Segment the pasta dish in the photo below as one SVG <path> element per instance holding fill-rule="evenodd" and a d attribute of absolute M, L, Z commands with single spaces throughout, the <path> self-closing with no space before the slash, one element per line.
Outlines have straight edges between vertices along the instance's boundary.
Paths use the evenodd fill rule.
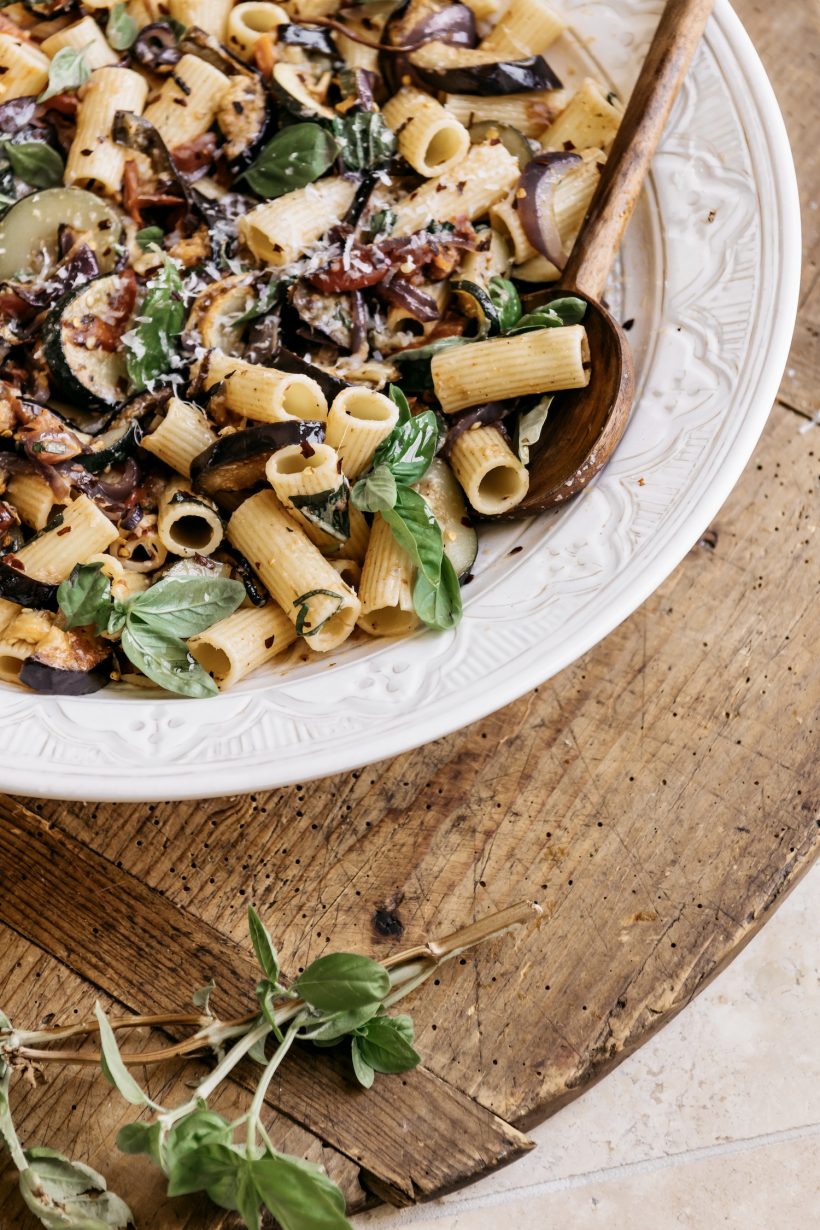
<path fill-rule="evenodd" d="M 566 24 L 545 0 L 284 0 L 127 0 L 23 0 L 0 11 L 0 681 L 46 693 L 80 695 L 120 681 L 199 698 L 213 696 L 297 644 L 306 653 L 334 652 L 351 637 L 394 637 L 458 624 L 483 521 L 507 513 L 523 500 L 554 397 L 591 381 L 583 299 L 553 291 L 604 167 L 623 110 L 617 98 L 590 77 L 567 90 L 545 56 Z"/>

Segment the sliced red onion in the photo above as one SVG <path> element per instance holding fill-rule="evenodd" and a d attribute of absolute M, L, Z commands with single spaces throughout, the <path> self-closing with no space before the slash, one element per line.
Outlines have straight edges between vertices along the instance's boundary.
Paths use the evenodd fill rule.
<path fill-rule="evenodd" d="M 393 277 L 392 279 L 381 284 L 377 289 L 377 293 L 384 299 L 395 305 L 405 309 L 410 316 L 423 323 L 429 323 L 439 319 L 440 314 L 438 306 L 434 299 L 401 277 Z"/>
<path fill-rule="evenodd" d="M 575 153 L 561 151 L 542 153 L 533 158 L 521 176 L 517 201 L 518 215 L 526 235 L 533 247 L 559 269 L 564 268 L 567 258 L 555 218 L 554 209 L 554 192 L 567 171 L 581 162 L 580 156 Z"/>

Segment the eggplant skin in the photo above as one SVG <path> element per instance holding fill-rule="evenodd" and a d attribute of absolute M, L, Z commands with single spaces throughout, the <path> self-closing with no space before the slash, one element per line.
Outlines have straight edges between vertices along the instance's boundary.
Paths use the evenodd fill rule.
<path fill-rule="evenodd" d="M 193 459 L 190 468 L 192 482 L 196 488 L 209 494 L 225 490 L 243 490 L 264 479 L 265 464 L 271 454 L 288 445 L 299 444 L 309 445 L 323 442 L 325 432 L 324 423 L 309 421 L 293 420 L 285 422 L 264 424 L 232 433 L 219 439 Z"/>
<path fill-rule="evenodd" d="M 30 577 L 0 559 L 0 597 L 24 607 L 57 611 L 57 586 Z"/>
<path fill-rule="evenodd" d="M 19 675 L 20 682 L 34 691 L 43 694 L 67 696 L 79 696 L 97 692 L 110 683 L 110 664 L 108 660 L 86 671 L 59 668 L 39 659 L 35 655 L 24 662 Z"/>
<path fill-rule="evenodd" d="M 410 60 L 414 70 L 430 89 L 462 94 L 475 94 L 485 96 L 501 96 L 512 93 L 539 91 L 561 88 L 562 83 L 543 57 L 539 55 L 520 59 L 470 65 L 457 65 L 438 67 L 418 63 L 411 55 Z"/>

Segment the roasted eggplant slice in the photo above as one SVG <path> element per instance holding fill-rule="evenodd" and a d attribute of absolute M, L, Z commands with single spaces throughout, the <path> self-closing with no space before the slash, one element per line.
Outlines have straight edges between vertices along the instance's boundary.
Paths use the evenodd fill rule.
<path fill-rule="evenodd" d="M 271 100 L 258 77 L 236 77 L 232 78 L 222 98 L 216 117 L 217 124 L 225 140 L 221 153 L 235 177 L 250 166 L 264 144 L 273 134 L 275 115 Z"/>
<path fill-rule="evenodd" d="M 69 696 L 84 695 L 95 692 L 106 686 L 110 682 L 109 663 L 111 648 L 109 644 L 78 631 L 54 627 L 37 646 L 34 655 L 24 662 L 19 675 L 20 682 L 38 693 Z"/>
<path fill-rule="evenodd" d="M 416 485 L 416 489 L 428 504 L 441 527 L 445 552 L 460 580 L 467 576 L 475 561 L 478 549 L 478 535 L 471 523 L 463 492 L 449 466 L 441 458 L 435 458 L 424 477 Z"/>
<path fill-rule="evenodd" d="M 117 210 L 99 196 L 79 188 L 61 187 L 33 192 L 12 205 L 0 220 L 0 281 L 46 276 L 60 259 L 59 244 L 60 226 L 67 226 L 78 235 L 82 234 L 85 241 L 95 254 L 101 273 L 112 272 L 119 257 L 123 235 L 123 220 Z"/>
<path fill-rule="evenodd" d="M 56 611 L 57 607 L 57 586 L 31 578 L 18 568 L 14 567 L 15 555 L 9 554 L 0 559 L 0 598 L 13 602 L 23 607 Z"/>
<path fill-rule="evenodd" d="M 439 42 L 430 42 L 410 54 L 409 61 L 416 73 L 430 89 L 459 94 L 490 96 L 558 89 L 562 88 L 561 81 L 542 56 L 531 56 L 519 59 L 501 60 L 494 58 L 497 53 L 449 46 Z"/>
<path fill-rule="evenodd" d="M 323 369 L 318 367 L 283 346 L 277 353 L 271 365 L 282 371 L 309 376 L 319 384 L 329 404 L 347 386 L 344 382 Z"/>
<path fill-rule="evenodd" d="M 291 421 L 282 423 L 269 423 L 242 430 L 222 437 L 191 462 L 191 477 L 195 488 L 209 495 L 225 490 L 234 491 L 248 489 L 264 479 L 266 462 L 273 453 L 288 445 L 303 445 L 308 447 L 324 440 L 324 424 L 310 421 Z"/>
<path fill-rule="evenodd" d="M 326 105 L 316 92 L 317 84 L 309 66 L 284 62 L 279 62 L 273 67 L 271 87 L 276 97 L 289 112 L 296 117 L 305 120 L 312 120 L 320 118 L 333 120 L 336 115 L 333 109 Z"/>
<path fill-rule="evenodd" d="M 245 325 L 236 323 L 253 305 L 257 296 L 254 289 L 255 275 L 241 274 L 225 278 L 206 287 L 193 302 L 186 326 L 186 335 L 193 341 L 209 349 L 218 349 L 227 354 L 237 355 Z"/>
<path fill-rule="evenodd" d="M 136 281 L 133 273 L 100 277 L 69 293 L 52 308 L 43 327 L 43 354 L 54 379 L 66 397 L 85 409 L 95 409 L 120 403 L 128 392 L 127 364 L 121 338 L 129 326 L 136 300 Z"/>
<path fill-rule="evenodd" d="M 135 453 L 144 434 L 138 421 L 133 421 L 123 426 L 110 429 L 96 438 L 91 452 L 80 455 L 76 459 L 85 469 L 92 473 L 99 473 L 111 466 L 124 461 Z"/>

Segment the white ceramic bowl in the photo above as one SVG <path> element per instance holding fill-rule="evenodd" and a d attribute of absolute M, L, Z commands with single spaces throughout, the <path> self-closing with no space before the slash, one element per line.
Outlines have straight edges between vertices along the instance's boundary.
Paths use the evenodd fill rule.
<path fill-rule="evenodd" d="M 9 792 L 70 799 L 125 800 L 202 797 L 268 788 L 344 771 L 418 746 L 488 714 L 541 683 L 587 651 L 641 604 L 680 561 L 724 502 L 752 452 L 774 400 L 787 356 L 795 316 L 800 269 L 798 198 L 787 133 L 762 66 L 727 0 L 720 1 L 671 120 L 648 186 L 629 231 L 609 298 L 621 320 L 630 320 L 639 373 L 638 400 L 628 431 L 609 466 L 575 503 L 537 521 L 484 531 L 474 579 L 465 590 L 466 619 L 453 634 L 422 633 L 406 641 L 358 644 L 326 661 L 263 671 L 227 695 L 203 702 L 162 697 L 160 693 L 106 692 L 76 700 L 35 696 L 6 686 L 0 693 L 0 788 Z M 554 59 L 568 82 L 591 71 L 627 96 L 662 8 L 661 0 L 560 0 L 578 35 Z"/>

